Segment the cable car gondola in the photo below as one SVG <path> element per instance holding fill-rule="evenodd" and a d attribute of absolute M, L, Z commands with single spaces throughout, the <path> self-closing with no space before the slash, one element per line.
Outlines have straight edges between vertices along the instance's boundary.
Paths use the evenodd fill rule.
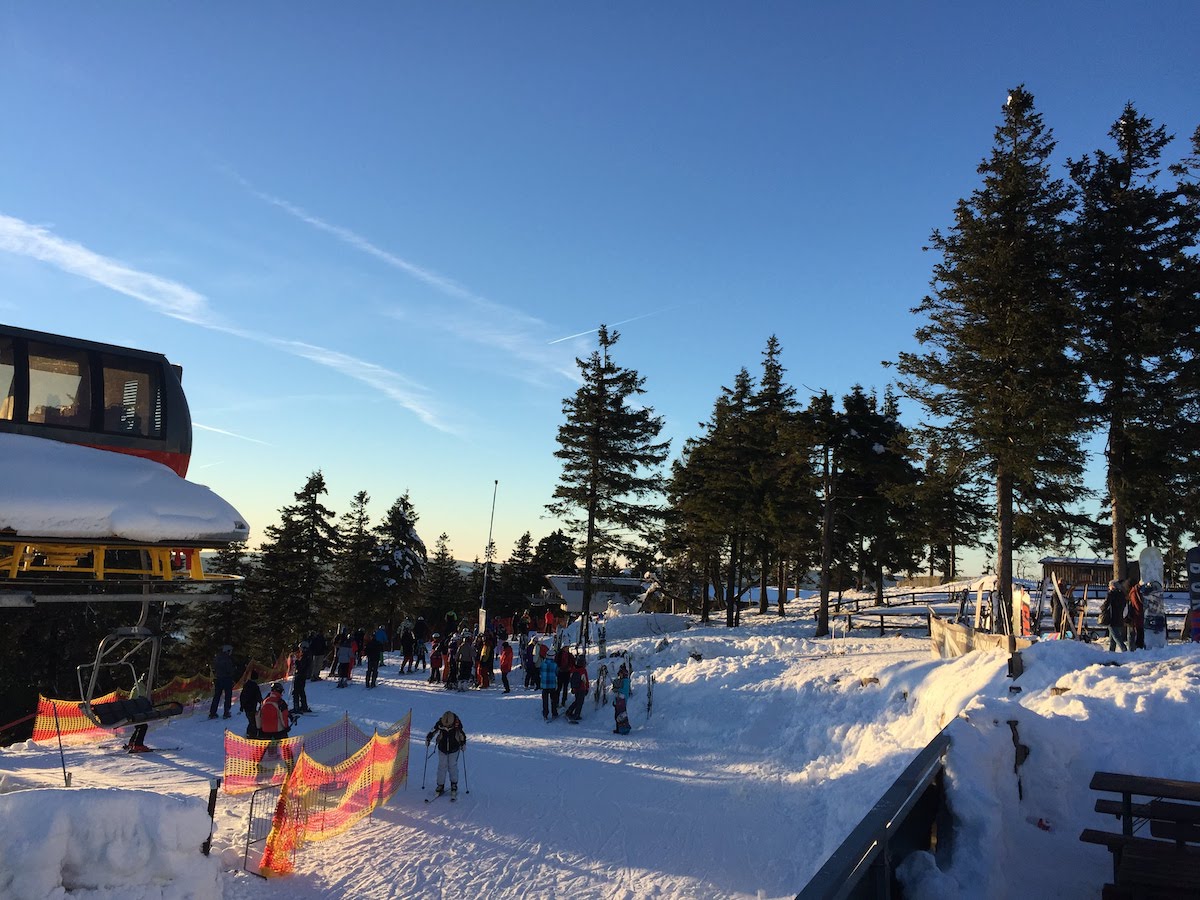
<path fill-rule="evenodd" d="M 231 599 L 239 578 L 204 573 L 199 551 L 224 548 L 248 538 L 248 525 L 238 511 L 208 489 L 185 480 L 191 452 L 191 419 L 181 383 L 181 369 L 159 354 L 0 324 L 0 453 L 7 475 L 0 477 L 0 608 L 26 608 L 45 603 L 138 602 L 141 610 L 136 626 L 115 629 L 100 642 L 94 662 L 77 667 L 83 714 L 100 728 L 115 729 L 169 718 L 183 710 L 178 702 L 154 703 L 146 696 L 95 704 L 102 671 L 127 670 L 146 692 L 154 691 L 161 647 L 161 631 L 149 624 L 149 604 Z M 149 461 L 113 461 L 98 451 L 112 451 Z M 139 678 L 135 663 L 145 667 Z"/>
<path fill-rule="evenodd" d="M 85 445 L 151 459 L 185 477 L 190 459 L 192 442 L 191 418 L 181 383 L 181 368 L 170 363 L 164 355 L 0 324 L 0 432 L 14 433 Z"/>

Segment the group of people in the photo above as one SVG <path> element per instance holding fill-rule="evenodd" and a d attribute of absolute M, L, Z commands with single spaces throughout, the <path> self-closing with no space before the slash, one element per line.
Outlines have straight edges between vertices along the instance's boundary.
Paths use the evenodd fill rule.
<path fill-rule="evenodd" d="M 508 677 L 513 665 L 513 649 L 507 640 L 502 640 L 490 629 L 481 634 L 472 634 L 464 629 L 443 638 L 440 633 L 433 633 L 429 656 L 430 666 L 429 682 L 442 684 L 449 689 L 464 689 L 468 687 L 489 689 L 494 681 L 496 664 L 499 663 L 501 682 L 504 693 L 512 692 Z"/>
<path fill-rule="evenodd" d="M 509 678 L 516 654 L 505 633 L 490 629 L 477 634 L 460 627 L 444 636 L 437 632 L 430 634 L 422 616 L 414 621 L 406 617 L 399 628 L 397 641 L 391 642 L 383 626 L 368 636 L 364 630 L 338 633 L 331 644 L 320 631 L 299 642 L 291 656 L 292 707 L 283 699 L 284 683 L 275 681 L 264 696 L 256 671 L 252 673 L 240 692 L 240 707 L 247 720 L 246 738 L 274 740 L 288 736 L 294 716 L 310 712 L 306 690 L 307 681 L 321 681 L 326 661 L 330 662 L 328 678 L 336 678 L 339 689 L 349 685 L 355 665 L 366 662 L 365 687 L 374 689 L 385 650 L 395 644 L 402 653 L 401 674 L 430 669 L 429 682 L 444 684 L 447 688 L 491 688 L 498 662 L 503 693 L 511 693 Z M 583 655 L 576 656 L 564 644 L 552 656 L 545 637 L 531 630 L 520 643 L 520 661 L 525 672 L 524 687 L 541 692 L 543 718 L 547 721 L 557 718 L 561 707 L 570 722 L 579 723 L 591 684 Z M 223 700 L 223 718 L 230 719 L 235 672 L 231 645 L 225 643 L 216 653 L 212 666 L 214 689 L 208 718 L 216 719 Z M 623 664 L 613 680 L 615 733 L 629 734 L 627 703 L 630 691 L 629 673 Z M 443 736 L 436 726 L 429 736 Z M 141 745 L 141 740 L 131 740 L 129 746 Z M 452 790 L 457 774 L 451 775 Z"/>

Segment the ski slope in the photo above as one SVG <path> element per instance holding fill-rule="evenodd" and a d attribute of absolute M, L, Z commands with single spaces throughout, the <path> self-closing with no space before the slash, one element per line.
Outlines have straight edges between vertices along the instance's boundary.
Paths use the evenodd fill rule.
<path fill-rule="evenodd" d="M 541 721 L 539 694 L 524 689 L 519 667 L 509 676 L 514 689 L 455 693 L 427 684 L 424 673 L 400 675 L 390 655 L 376 690 L 366 691 L 359 678 L 345 691 L 326 681 L 309 685 L 309 701 L 320 714 L 302 718 L 295 734 L 327 724 L 344 713 L 365 727 L 389 725 L 411 708 L 414 722 L 408 787 L 346 835 L 306 846 L 298 855 L 296 875 L 265 881 L 240 870 L 250 800 L 219 796 L 211 858 L 195 852 L 210 828 L 205 809 L 210 778 L 222 771 L 222 728 L 244 726 L 242 719 L 208 721 L 205 708 L 151 732 L 147 743 L 164 751 L 132 757 L 112 747 L 66 748 L 67 789 L 57 747 L 26 744 L 0 751 L 0 896 L 7 898 L 193 898 L 556 898 L 582 900 L 790 897 L 797 893 L 916 753 L 948 722 L 952 738 L 947 783 L 956 826 L 952 856 L 937 867 L 928 855 L 912 857 L 903 872 L 912 897 L 1094 897 L 1111 869 L 1106 850 L 1077 841 L 1083 827 L 1111 827 L 1111 821 L 1094 813 L 1087 781 L 1096 768 L 1200 780 L 1197 755 L 1172 750 L 1196 746 L 1200 657 L 1192 645 L 1173 644 L 1160 651 L 1110 655 L 1097 645 L 1050 641 L 1025 652 L 1025 673 L 1015 684 L 1007 679 L 1005 655 L 979 652 L 951 661 L 932 659 L 923 629 L 881 637 L 870 631 L 814 641 L 811 616 L 747 616 L 739 629 L 700 625 L 663 635 L 673 624 L 647 616 L 617 617 L 608 627 L 609 651 L 630 649 L 637 670 L 631 702 L 632 735 L 612 734 L 612 709 L 587 701 L 581 725 Z M 430 760 L 423 793 L 424 734 L 447 708 L 459 713 L 470 736 L 458 801 L 423 801 L 432 791 L 436 758 Z M 1024 800 L 1018 799 L 1010 719 L 1031 753 L 1020 771 Z M 647 673 L 655 676 L 653 716 L 646 715 Z"/>

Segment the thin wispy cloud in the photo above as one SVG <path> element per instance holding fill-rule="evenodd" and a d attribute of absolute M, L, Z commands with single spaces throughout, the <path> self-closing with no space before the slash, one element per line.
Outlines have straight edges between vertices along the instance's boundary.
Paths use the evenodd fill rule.
<path fill-rule="evenodd" d="M 193 428 L 215 433 L 266 446 L 272 446 L 269 442 L 215 427 L 193 422 Z"/>
<path fill-rule="evenodd" d="M 467 305 L 470 314 L 458 315 L 450 308 L 441 316 L 423 314 L 423 321 L 437 325 L 461 340 L 495 349 L 515 358 L 525 367 L 532 366 L 543 372 L 547 370 L 571 378 L 574 373 L 568 362 L 546 353 L 546 343 L 536 336 L 548 331 L 548 325 L 542 320 L 479 295 L 452 279 L 427 269 L 384 249 L 352 230 L 325 220 L 292 202 L 260 190 L 237 173 L 226 169 L 229 175 L 254 196 L 314 228 L 321 231 L 433 288 L 447 298 Z M 525 378 L 530 374 L 526 368 L 520 368 L 511 374 Z M 401 318 L 404 313 L 396 312 L 394 317 Z"/>
<path fill-rule="evenodd" d="M 100 255 L 79 244 L 58 237 L 42 226 L 34 225 L 0 213 L 0 249 L 47 263 L 67 272 L 75 274 L 141 301 L 164 315 L 202 326 L 215 327 L 220 324 L 202 295 L 178 283 L 134 269 L 120 262 Z"/>
<path fill-rule="evenodd" d="M 0 250 L 41 261 L 140 301 L 156 312 L 203 327 L 267 345 L 335 370 L 373 388 L 412 412 L 428 425 L 442 431 L 453 431 L 434 410 L 428 390 L 395 372 L 337 351 L 305 343 L 249 331 L 226 323 L 212 311 L 205 296 L 177 282 L 144 272 L 96 253 L 79 244 L 58 237 L 46 229 L 0 213 Z"/>
<path fill-rule="evenodd" d="M 618 322 L 612 323 L 608 328 L 615 328 L 630 323 L 638 321 L 670 311 L 678 307 L 670 307 L 638 315 Z M 548 343 L 552 345 L 579 338 L 599 332 L 599 327 L 584 331 L 549 341 Z"/>

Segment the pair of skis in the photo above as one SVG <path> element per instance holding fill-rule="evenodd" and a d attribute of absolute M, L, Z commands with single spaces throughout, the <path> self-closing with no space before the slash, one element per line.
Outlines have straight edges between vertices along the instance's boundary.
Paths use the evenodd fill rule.
<path fill-rule="evenodd" d="M 435 791 L 433 796 L 424 798 L 424 802 L 427 804 L 432 802 L 445 794 L 449 794 L 450 802 L 456 802 L 456 793 L 452 791 L 444 791 L 440 793 Z"/>

